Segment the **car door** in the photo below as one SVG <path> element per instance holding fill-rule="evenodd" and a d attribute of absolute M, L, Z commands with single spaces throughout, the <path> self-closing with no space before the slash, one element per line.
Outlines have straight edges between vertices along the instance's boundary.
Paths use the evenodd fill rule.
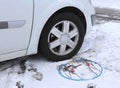
<path fill-rule="evenodd" d="M 5 54 L 18 51 L 26 50 L 28 47 L 31 31 L 32 22 L 33 16 L 33 0 L 0 0 L 0 55 L 3 54 Z"/>

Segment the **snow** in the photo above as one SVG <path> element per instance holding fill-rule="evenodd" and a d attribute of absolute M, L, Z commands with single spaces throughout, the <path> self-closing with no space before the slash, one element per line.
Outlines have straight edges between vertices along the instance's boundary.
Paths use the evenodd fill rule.
<path fill-rule="evenodd" d="M 92 4 L 96 7 L 105 8 L 118 9 L 120 9 L 120 0 L 92 0 Z"/>
<path fill-rule="evenodd" d="M 56 69 L 58 65 L 62 64 L 67 62 L 68 61 L 56 62 L 49 62 L 39 55 L 38 55 L 27 57 L 28 58 L 26 64 L 25 64 L 27 68 L 26 67 L 25 73 L 17 74 L 21 71 L 19 65 L 19 64 L 0 72 L 0 88 L 18 88 L 16 85 L 17 82 L 19 82 L 19 84 L 24 85 L 24 88 L 78 88 L 82 87 L 83 88 L 87 88 L 87 85 L 91 83 L 95 85 L 96 87 L 97 88 L 119 88 L 120 86 L 120 64 L 120 23 L 118 22 L 108 22 L 104 23 L 95 25 L 91 34 L 91 36 L 94 32 L 94 36 L 96 36 L 94 41 L 90 41 L 93 42 L 94 42 L 94 47 L 85 52 L 80 53 L 75 57 L 80 57 L 80 56 L 85 58 L 94 60 L 94 61 L 98 62 L 104 67 L 104 71 L 102 75 L 98 78 L 94 80 L 79 82 L 77 82 L 65 79 L 61 77 L 58 73 L 57 69 Z M 43 76 L 42 80 L 38 80 L 34 77 L 36 73 L 42 73 L 43 75 Z M 28 71 L 31 67 L 38 69 L 35 71 Z"/>
<path fill-rule="evenodd" d="M 58 74 L 57 67 L 59 65 L 68 62 L 68 60 L 59 62 L 50 62 L 46 60 L 46 59 L 39 55 L 37 55 L 26 57 L 26 61 L 27 60 L 25 64 L 26 68 L 25 72 L 23 74 L 20 68 L 19 63 L 3 71 L 0 71 L 0 88 L 87 88 L 87 86 L 91 84 L 95 86 L 97 87 L 95 88 L 120 88 L 120 43 L 120 22 L 118 21 L 100 21 L 100 23 L 94 26 L 90 34 L 89 35 L 88 41 L 92 42 L 93 46 L 92 44 L 93 47 L 89 48 L 86 52 L 80 52 L 74 57 L 83 57 L 88 59 L 93 60 L 99 63 L 103 66 L 104 70 L 102 75 L 98 78 L 94 80 L 84 81 L 78 81 L 78 82 L 65 79 Z M 111 8 L 120 9 L 120 1 L 118 0 L 92 0 L 94 6 L 98 7 L 107 8 Z M 7 63 L 6 61 L 6 66 L 8 66 Z M 18 85 L 22 87 L 17 87 Z M 13 61 L 10 62 L 13 63 Z"/>

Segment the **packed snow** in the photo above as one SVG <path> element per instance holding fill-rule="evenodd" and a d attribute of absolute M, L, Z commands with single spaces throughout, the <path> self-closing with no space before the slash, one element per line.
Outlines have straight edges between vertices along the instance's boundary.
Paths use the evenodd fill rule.
<path fill-rule="evenodd" d="M 83 52 L 80 51 L 75 57 L 81 57 L 89 59 L 97 62 L 103 66 L 104 70 L 102 74 L 99 78 L 93 80 L 85 81 L 78 81 L 78 82 L 66 79 L 62 77 L 58 74 L 57 67 L 59 65 L 68 62 L 69 60 L 58 62 L 50 62 L 48 61 L 43 57 L 39 55 L 29 56 L 30 57 L 26 57 L 25 56 L 26 60 L 24 65 L 24 61 L 21 65 L 17 58 L 15 61 L 6 62 L 0 69 L 0 88 L 86 88 L 92 85 L 95 88 L 120 88 L 120 42 L 120 22 L 118 21 L 107 21 L 101 20 L 103 21 L 97 20 L 98 23 L 94 26 L 90 34 L 88 35 L 90 36 L 87 40 L 91 42 L 93 47 L 89 48 L 87 51 Z M 103 7 L 113 8 L 120 9 L 120 1 L 118 0 L 92 0 L 94 6 Z M 0 63 L 1 66 L 4 63 Z M 3 67 L 6 67 L 4 70 Z"/>
<path fill-rule="evenodd" d="M 105 8 L 118 9 L 119 11 L 120 7 L 120 0 L 92 0 L 92 4 L 96 7 Z"/>

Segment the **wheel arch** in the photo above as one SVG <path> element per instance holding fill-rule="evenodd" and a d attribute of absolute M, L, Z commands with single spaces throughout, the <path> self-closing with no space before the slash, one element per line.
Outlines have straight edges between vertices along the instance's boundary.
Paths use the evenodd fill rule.
<path fill-rule="evenodd" d="M 85 28 L 85 34 L 87 29 L 87 24 L 85 16 L 83 12 L 79 9 L 75 7 L 69 6 L 70 7 L 65 7 L 60 9 L 53 13 L 47 21 L 46 23 L 54 16 L 60 13 L 67 12 L 71 12 L 78 16 L 81 20 Z M 47 24 L 43 25 L 45 26 Z M 42 31 L 43 31 L 43 30 L 42 29 Z M 42 32 L 41 31 L 41 33 L 42 33 Z M 44 27 L 43 27 L 43 28 L 44 28 Z"/>
<path fill-rule="evenodd" d="M 86 19 L 84 13 L 79 9 L 75 7 L 69 6 L 70 7 L 65 7 L 60 9 L 53 14 L 49 19 L 53 16 L 59 14 L 60 13 L 67 12 L 71 12 L 78 16 L 81 20 L 85 28 L 85 32 L 86 34 L 87 24 Z"/>

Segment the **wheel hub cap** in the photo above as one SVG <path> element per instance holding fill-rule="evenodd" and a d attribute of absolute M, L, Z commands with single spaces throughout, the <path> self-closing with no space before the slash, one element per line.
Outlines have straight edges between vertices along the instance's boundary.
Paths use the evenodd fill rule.
<path fill-rule="evenodd" d="M 68 35 L 67 34 L 63 34 L 60 39 L 60 43 L 63 45 L 67 45 L 67 43 L 68 43 L 70 39 Z"/>

